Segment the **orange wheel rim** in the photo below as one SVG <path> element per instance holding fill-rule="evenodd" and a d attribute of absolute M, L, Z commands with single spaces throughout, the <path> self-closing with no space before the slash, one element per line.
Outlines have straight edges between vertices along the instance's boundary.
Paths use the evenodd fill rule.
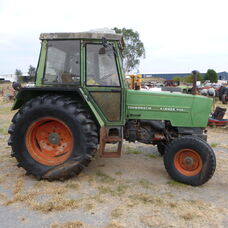
<path fill-rule="evenodd" d="M 184 149 L 177 152 L 174 158 L 174 164 L 176 169 L 182 174 L 186 176 L 194 176 L 198 174 L 201 170 L 203 165 L 202 159 L 199 154 L 195 151 L 191 149 Z"/>
<path fill-rule="evenodd" d="M 34 122 L 28 129 L 26 133 L 26 145 L 29 153 L 33 159 L 40 163 L 44 165 L 50 166 L 54 166 L 62 163 L 67 160 L 70 156 L 72 152 L 73 148 L 73 137 L 71 131 L 66 124 L 56 118 L 52 118 L 46 117 Z"/>

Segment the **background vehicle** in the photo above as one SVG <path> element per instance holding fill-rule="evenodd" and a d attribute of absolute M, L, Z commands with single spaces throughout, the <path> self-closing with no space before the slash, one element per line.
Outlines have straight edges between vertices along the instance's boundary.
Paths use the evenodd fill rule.
<path fill-rule="evenodd" d="M 159 151 L 164 157 L 165 167 L 171 177 L 178 181 L 195 186 L 203 184 L 211 178 L 215 170 L 216 163 L 214 152 L 206 142 L 205 129 L 213 100 L 205 97 L 163 92 L 150 92 L 128 89 L 125 83 L 122 67 L 121 51 L 123 47 L 122 35 L 113 34 L 88 33 L 54 33 L 50 34 L 41 34 L 42 45 L 36 75 L 35 88 L 20 88 L 13 109 L 20 109 L 13 118 L 9 131 L 10 135 L 9 144 L 12 148 L 12 156 L 16 158 L 19 166 L 23 167 L 29 174 L 33 174 L 37 179 L 46 179 L 51 180 L 68 178 L 77 174 L 89 163 L 97 150 L 98 143 L 99 145 L 98 153 L 103 157 L 121 157 L 123 139 L 132 142 L 137 141 L 148 144 L 157 145 Z M 107 143 L 115 143 L 116 151 L 109 152 L 105 149 Z"/>

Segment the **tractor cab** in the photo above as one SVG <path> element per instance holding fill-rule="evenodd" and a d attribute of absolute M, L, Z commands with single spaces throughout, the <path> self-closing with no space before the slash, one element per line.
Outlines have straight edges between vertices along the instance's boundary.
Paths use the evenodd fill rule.
<path fill-rule="evenodd" d="M 36 85 L 76 85 L 87 86 L 120 87 L 120 69 L 118 66 L 118 60 L 119 54 L 117 42 L 121 41 L 122 37 L 121 35 L 85 33 L 74 33 L 72 34 L 59 33 L 55 34 L 41 34 L 40 38 L 42 42 L 41 56 L 38 67 L 38 72 Z M 106 39 L 108 35 L 109 40 Z"/>

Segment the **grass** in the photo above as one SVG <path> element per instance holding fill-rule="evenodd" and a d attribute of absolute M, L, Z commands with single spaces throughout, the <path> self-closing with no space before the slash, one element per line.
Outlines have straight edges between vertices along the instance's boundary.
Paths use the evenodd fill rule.
<path fill-rule="evenodd" d="M 149 181 L 145 179 L 141 179 L 139 182 L 139 183 L 143 188 L 147 189 L 151 188 L 151 184 L 152 185 Z"/>
<path fill-rule="evenodd" d="M 176 208 L 178 206 L 176 202 L 170 202 L 169 205 L 171 208 Z"/>
<path fill-rule="evenodd" d="M 71 182 L 69 182 L 65 184 L 66 189 L 67 188 L 74 189 L 76 189 L 74 190 L 79 189 L 79 184 L 77 183 Z"/>
<path fill-rule="evenodd" d="M 111 223 L 106 225 L 105 228 L 124 228 L 127 226 L 123 226 L 115 222 L 113 222 Z"/>
<path fill-rule="evenodd" d="M 98 170 L 96 173 L 96 175 L 99 179 L 101 182 L 106 183 L 113 183 L 115 180 L 115 178 L 113 178 L 102 172 L 103 171 Z"/>
<path fill-rule="evenodd" d="M 89 196 L 89 200 L 93 200 L 97 202 L 98 203 L 104 203 L 105 202 L 104 198 L 101 193 L 100 190 L 97 194 L 90 197 Z"/>
<path fill-rule="evenodd" d="M 0 200 L 4 200 L 6 197 L 4 194 L 0 193 Z"/>
<path fill-rule="evenodd" d="M 153 196 L 154 195 L 151 195 L 143 193 L 138 193 L 140 194 L 134 194 L 129 196 L 129 199 L 130 197 L 133 201 L 137 201 L 140 202 L 144 204 L 159 204 L 159 205 L 163 203 L 163 202 L 162 198 Z"/>
<path fill-rule="evenodd" d="M 113 190 L 109 187 L 105 186 L 98 186 L 98 187 L 99 194 L 113 194 Z"/>
<path fill-rule="evenodd" d="M 120 184 L 116 186 L 115 186 L 112 188 L 108 186 L 100 186 L 98 187 L 99 193 L 100 194 L 109 194 L 113 196 L 121 196 L 126 193 L 126 192 L 129 187 L 128 185 L 124 184 Z"/>
<path fill-rule="evenodd" d="M 12 104 L 10 103 L 8 107 L 8 105 L 6 106 L 1 107 L 3 106 L 1 106 L 0 113 L 1 114 L 9 113 L 11 109 Z"/>
<path fill-rule="evenodd" d="M 0 180 L 0 184 L 4 182 L 5 182 L 5 177 L 2 177 L 1 175 Z"/>
<path fill-rule="evenodd" d="M 210 144 L 212 148 L 213 146 L 213 148 L 218 146 L 220 144 L 216 143 L 212 143 Z"/>
<path fill-rule="evenodd" d="M 22 179 L 18 179 L 15 184 L 14 186 L 13 193 L 13 194 L 17 194 L 21 192 L 23 189 L 24 184 L 24 180 Z"/>
<path fill-rule="evenodd" d="M 153 154 L 147 154 L 146 157 L 153 158 L 157 158 L 161 156 L 154 154 Z"/>
<path fill-rule="evenodd" d="M 119 196 L 125 194 L 126 192 L 129 187 L 128 185 L 124 184 L 119 184 L 116 189 L 116 194 Z"/>
<path fill-rule="evenodd" d="M 56 195 L 54 196 L 46 202 L 42 203 L 34 201 L 31 204 L 32 208 L 35 210 L 41 211 L 43 212 L 60 211 L 67 209 L 75 209 L 79 208 L 79 201 L 77 200 L 72 199 L 68 199 L 58 195 Z"/>
<path fill-rule="evenodd" d="M 0 134 L 5 135 L 9 134 L 8 133 L 8 129 L 4 128 L 0 128 Z"/>
<path fill-rule="evenodd" d="M 191 220 L 196 216 L 192 213 L 187 213 L 183 215 L 180 216 L 185 220 Z"/>
<path fill-rule="evenodd" d="M 174 180 L 171 180 L 167 182 L 168 185 L 180 187 L 184 187 L 189 186 L 183 183 L 178 182 Z"/>
<path fill-rule="evenodd" d="M 70 221 L 63 223 L 54 223 L 49 226 L 52 228 L 86 228 L 86 227 L 82 222 L 76 221 L 71 221 L 69 222 Z"/>
<path fill-rule="evenodd" d="M 117 209 L 114 209 L 111 213 L 112 218 L 115 219 L 119 218 L 123 213 L 121 209 L 115 208 Z"/>
<path fill-rule="evenodd" d="M 143 153 L 139 151 L 132 148 L 128 146 L 126 149 L 126 154 L 141 154 Z"/>
<path fill-rule="evenodd" d="M 93 209 L 94 207 L 95 206 L 91 203 L 85 203 L 84 208 L 85 211 L 89 211 Z"/>

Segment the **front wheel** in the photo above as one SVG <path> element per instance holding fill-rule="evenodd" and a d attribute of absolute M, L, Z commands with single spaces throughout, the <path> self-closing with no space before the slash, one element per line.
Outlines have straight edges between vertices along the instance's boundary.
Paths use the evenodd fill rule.
<path fill-rule="evenodd" d="M 196 137 L 189 136 L 187 137 L 181 137 L 173 140 L 167 147 L 166 152 L 164 156 L 164 164 L 167 171 L 172 178 L 177 181 L 194 186 L 198 186 L 203 184 L 209 180 L 213 176 L 216 166 L 216 159 L 213 151 L 211 147 L 204 141 Z"/>

